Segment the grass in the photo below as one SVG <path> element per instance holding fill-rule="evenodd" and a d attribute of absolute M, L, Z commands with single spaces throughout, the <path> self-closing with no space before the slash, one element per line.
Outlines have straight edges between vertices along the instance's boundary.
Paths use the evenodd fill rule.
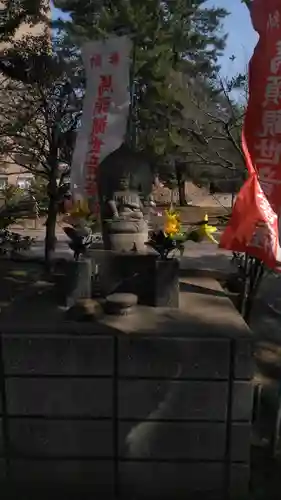
<path fill-rule="evenodd" d="M 35 282 L 42 269 L 40 264 L 28 262 L 16 262 L 8 259 L 0 260 L 0 320 L 4 311 L 6 311 L 8 307 L 12 305 L 15 300 L 25 292 L 27 291 L 31 284 Z"/>
<path fill-rule="evenodd" d="M 63 313 L 61 307 L 61 299 L 59 289 L 60 278 L 67 272 L 63 263 L 57 263 L 54 270 L 53 274 L 46 276 L 44 269 L 43 262 L 29 262 L 24 261 L 16 262 L 8 260 L 4 261 L 0 261 L 0 324 L 14 328 L 27 327 L 34 325 L 44 325 L 48 324 L 52 325 L 63 320 Z"/>

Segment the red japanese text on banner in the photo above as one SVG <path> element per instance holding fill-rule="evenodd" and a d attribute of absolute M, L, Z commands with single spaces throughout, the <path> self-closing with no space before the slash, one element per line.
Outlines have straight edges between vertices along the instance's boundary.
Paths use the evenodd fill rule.
<path fill-rule="evenodd" d="M 71 179 L 72 191 L 74 200 L 86 199 L 97 208 L 98 195 L 97 180 L 97 171 L 100 163 L 110 154 L 121 146 L 125 136 L 130 102 L 129 83 L 131 41 L 127 36 L 120 37 L 110 37 L 104 41 L 87 42 L 82 48 L 82 55 L 86 73 L 86 87 L 81 124 L 77 137 L 71 168 Z"/>
<path fill-rule="evenodd" d="M 251 16 L 253 25 L 260 37 L 249 65 L 249 100 L 242 135 L 242 143 L 246 164 L 250 178 L 243 187 L 237 198 L 229 225 L 221 238 L 220 247 L 235 250 L 246 251 L 251 255 L 258 257 L 271 267 L 275 267 L 281 259 L 280 251 L 278 222 L 281 215 L 281 4 L 280 0 L 253 0 L 251 8 Z"/>

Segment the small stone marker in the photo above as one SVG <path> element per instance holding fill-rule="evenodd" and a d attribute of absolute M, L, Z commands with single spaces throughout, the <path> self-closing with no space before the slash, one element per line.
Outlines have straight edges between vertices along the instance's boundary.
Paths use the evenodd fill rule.
<path fill-rule="evenodd" d="M 137 295 L 129 293 L 116 293 L 109 295 L 106 299 L 105 307 L 105 311 L 109 314 L 121 315 L 125 315 L 131 313 L 133 309 L 133 307 L 137 305 L 138 299 Z"/>

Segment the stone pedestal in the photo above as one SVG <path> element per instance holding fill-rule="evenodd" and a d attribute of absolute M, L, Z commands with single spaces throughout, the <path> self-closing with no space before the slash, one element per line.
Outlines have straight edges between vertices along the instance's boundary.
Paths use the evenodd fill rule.
<path fill-rule="evenodd" d="M 249 498 L 250 443 L 253 393 L 252 372 L 251 332 L 218 284 L 213 280 L 192 279 L 181 283 L 188 292 L 180 293 L 180 311 L 161 308 L 137 307 L 136 313 L 128 316 L 104 316 L 99 323 L 79 324 L 75 334 L 69 334 L 56 324 L 43 334 L 38 327 L 33 334 L 21 324 L 13 334 L 2 327 L 1 337 L 0 404 L 0 487 L 3 498 L 49 499 L 54 497 L 88 499 L 100 498 L 132 500 L 239 500 Z"/>
<path fill-rule="evenodd" d="M 138 299 L 136 295 L 125 293 L 118 293 L 110 295 L 106 298 L 105 307 L 105 312 L 108 314 L 119 315 L 123 316 L 129 314 L 133 312 L 134 308 L 137 304 Z"/>
<path fill-rule="evenodd" d="M 148 230 L 140 233 L 112 233 L 107 235 L 107 243 L 106 248 L 118 252 L 129 252 L 134 251 L 142 253 L 147 253 L 147 247 L 145 243 L 148 241 Z"/>
<path fill-rule="evenodd" d="M 152 306 L 156 307 L 166 307 L 179 308 L 179 263 L 178 259 L 168 259 L 166 260 L 155 260 L 155 273 L 151 284 L 154 289 L 154 294 Z"/>
<path fill-rule="evenodd" d="M 91 259 L 84 259 L 80 261 L 74 262 L 69 267 L 69 271 L 65 278 L 64 284 L 61 285 L 64 287 L 64 301 L 66 306 L 69 307 L 73 306 L 78 300 L 83 299 L 90 299 L 92 296 L 92 263 Z"/>
<path fill-rule="evenodd" d="M 155 307 L 178 307 L 179 299 L 179 286 L 178 282 L 179 268 L 179 263 L 177 259 L 171 259 L 164 261 L 160 261 L 157 254 L 152 253 L 142 254 L 132 252 L 124 253 L 109 251 L 89 250 L 87 255 L 99 268 L 100 281 L 104 296 L 114 293 L 131 293 L 137 295 L 139 304 Z"/>
<path fill-rule="evenodd" d="M 117 252 L 129 252 L 134 251 L 142 253 L 147 253 L 147 245 L 145 244 L 148 240 L 148 225 L 143 219 L 133 221 L 119 220 L 105 221 L 103 229 L 103 236 L 104 246 L 106 250 L 111 250 Z"/>

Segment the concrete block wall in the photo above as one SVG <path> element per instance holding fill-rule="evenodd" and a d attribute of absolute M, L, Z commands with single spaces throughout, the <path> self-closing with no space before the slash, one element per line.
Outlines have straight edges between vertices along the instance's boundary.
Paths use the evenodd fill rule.
<path fill-rule="evenodd" d="M 216 339 L 189 337 L 185 338 L 121 336 L 64 336 L 60 335 L 38 336 L 2 335 L 2 356 L 4 364 L 5 384 L 2 379 L 2 405 L 0 409 L 0 479 L 27 486 L 37 484 L 43 488 L 51 483 L 59 487 L 88 489 L 91 494 L 98 493 L 113 497 L 118 492 L 122 498 L 153 499 L 188 498 L 194 495 L 225 500 L 229 492 L 236 499 L 247 493 L 249 478 L 249 459 L 252 399 L 252 386 L 250 381 L 252 373 L 251 348 L 248 339 L 233 340 L 221 338 Z"/>

